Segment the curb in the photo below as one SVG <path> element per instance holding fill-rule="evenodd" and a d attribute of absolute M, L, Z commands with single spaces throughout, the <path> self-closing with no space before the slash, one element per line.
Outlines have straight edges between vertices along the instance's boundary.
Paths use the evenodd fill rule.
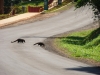
<path fill-rule="evenodd" d="M 37 17 L 35 16 L 40 15 L 40 13 L 24 13 L 24 14 L 17 15 L 13 17 L 8 18 L 6 19 L 0 20 L 0 27 L 8 26 L 9 25 L 19 22 L 30 19 L 30 18 Z M 26 14 L 31 14 L 28 16 L 22 18 L 17 18 L 18 15 L 19 16 L 24 16 Z M 18 19 L 16 19 L 12 21 L 12 19 L 13 19 L 16 18 Z M 7 21 L 9 22 L 7 22 L 6 24 L 6 20 Z M 32 14 L 32 17 L 31 15 Z M 34 15 L 33 16 L 33 14 L 34 14 Z M 11 20 L 9 21 L 8 20 Z"/>

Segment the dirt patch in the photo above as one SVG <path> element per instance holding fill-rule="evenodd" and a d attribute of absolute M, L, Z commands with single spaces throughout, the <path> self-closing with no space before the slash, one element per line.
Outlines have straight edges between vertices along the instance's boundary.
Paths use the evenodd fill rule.
<path fill-rule="evenodd" d="M 56 44 L 55 46 L 54 40 L 57 38 L 61 38 L 65 36 L 63 35 L 67 35 L 73 32 L 86 30 L 91 29 L 95 29 L 99 27 L 98 23 L 96 22 L 94 23 L 81 28 L 71 31 L 66 32 L 61 34 L 55 35 L 44 40 L 45 45 L 46 45 L 45 49 L 49 51 L 57 54 L 71 59 L 74 60 L 76 60 L 90 65 L 90 64 L 94 66 L 99 66 L 100 68 L 100 62 L 97 62 L 93 60 L 81 58 L 74 58 L 69 55 L 64 53 L 63 50 L 58 48 Z"/>

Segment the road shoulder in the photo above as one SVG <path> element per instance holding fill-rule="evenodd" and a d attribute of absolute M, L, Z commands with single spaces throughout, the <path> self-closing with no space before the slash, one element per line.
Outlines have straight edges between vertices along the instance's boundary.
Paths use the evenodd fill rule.
<path fill-rule="evenodd" d="M 71 31 L 60 34 L 52 36 L 44 40 L 44 42 L 46 45 L 45 50 L 47 50 L 56 54 L 60 55 L 64 57 L 70 58 L 70 59 L 74 60 L 85 63 L 91 65 L 96 66 L 100 66 L 100 62 L 97 62 L 92 60 L 86 59 L 74 58 L 69 55 L 66 54 L 62 51 L 64 50 L 59 49 L 55 43 L 54 42 L 56 38 L 60 38 L 64 36 L 65 35 L 69 34 L 73 32 L 79 31 L 86 30 L 99 27 L 100 26 L 96 23 L 95 23 L 88 25 L 84 27 Z"/>

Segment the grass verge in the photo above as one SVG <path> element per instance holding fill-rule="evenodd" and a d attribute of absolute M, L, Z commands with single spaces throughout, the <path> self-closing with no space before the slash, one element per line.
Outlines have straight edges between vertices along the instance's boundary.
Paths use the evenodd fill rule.
<path fill-rule="evenodd" d="M 97 30 L 84 30 L 86 31 L 75 32 L 68 35 L 64 35 L 63 38 L 58 38 L 54 40 L 54 42 L 59 49 L 63 51 L 63 52 L 71 57 L 85 59 L 93 60 L 97 62 L 100 62 L 100 32 L 99 35 L 90 41 L 85 43 L 84 45 L 82 42 L 85 41 L 83 40 L 87 38 L 87 35 L 90 35 L 95 31 Z"/>

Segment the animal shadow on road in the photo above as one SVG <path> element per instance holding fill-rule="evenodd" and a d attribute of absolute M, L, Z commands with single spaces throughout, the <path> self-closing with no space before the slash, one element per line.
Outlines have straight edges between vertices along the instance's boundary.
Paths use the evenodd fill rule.
<path fill-rule="evenodd" d="M 66 37 L 54 36 L 50 37 L 42 36 L 25 36 L 20 38 L 48 38 L 52 39 L 57 38 L 66 38 Z"/>
<path fill-rule="evenodd" d="M 98 75 L 100 75 L 100 67 L 85 67 L 79 66 L 81 67 L 73 68 L 65 68 L 65 70 L 69 70 L 74 71 L 72 70 L 76 71 L 80 71 L 93 74 Z"/>

